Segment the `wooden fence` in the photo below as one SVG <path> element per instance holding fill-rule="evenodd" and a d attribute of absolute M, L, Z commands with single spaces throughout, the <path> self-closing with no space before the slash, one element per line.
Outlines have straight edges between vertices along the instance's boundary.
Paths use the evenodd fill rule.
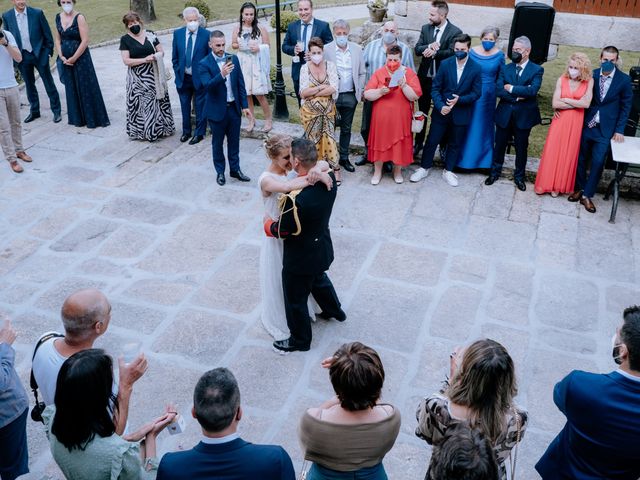
<path fill-rule="evenodd" d="M 629 17 L 640 18 L 640 0 L 554 0 L 553 6 L 557 12 L 562 12 L 606 16 Z M 514 0 L 452 0 L 453 3 L 481 6 L 510 8 L 514 8 Z"/>

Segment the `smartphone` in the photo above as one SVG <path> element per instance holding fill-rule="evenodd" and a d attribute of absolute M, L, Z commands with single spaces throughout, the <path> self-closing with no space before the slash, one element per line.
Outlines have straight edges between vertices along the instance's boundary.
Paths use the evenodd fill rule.
<path fill-rule="evenodd" d="M 225 64 L 232 64 L 232 58 L 231 56 L 227 56 L 225 62 Z"/>

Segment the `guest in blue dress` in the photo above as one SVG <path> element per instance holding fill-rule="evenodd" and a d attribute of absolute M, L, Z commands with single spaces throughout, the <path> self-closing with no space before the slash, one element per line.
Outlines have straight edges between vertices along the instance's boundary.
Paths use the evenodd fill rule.
<path fill-rule="evenodd" d="M 68 119 L 68 123 L 78 127 L 87 126 L 88 128 L 107 127 L 110 123 L 88 47 L 89 39 L 87 22 L 83 15 L 75 10 L 75 0 L 58 0 L 58 5 L 62 7 L 62 12 L 56 15 L 56 23 L 55 38 L 58 57 L 58 66 L 61 70 L 60 77 L 65 86 Z"/>
<path fill-rule="evenodd" d="M 472 48 L 469 56 L 482 68 L 482 95 L 475 104 L 469 129 L 457 167 L 464 169 L 489 169 L 492 164 L 495 129 L 494 116 L 496 105 L 496 80 L 501 66 L 505 63 L 504 54 L 495 44 L 500 34 L 498 27 L 489 26 L 484 28 L 481 34 L 481 44 Z"/>

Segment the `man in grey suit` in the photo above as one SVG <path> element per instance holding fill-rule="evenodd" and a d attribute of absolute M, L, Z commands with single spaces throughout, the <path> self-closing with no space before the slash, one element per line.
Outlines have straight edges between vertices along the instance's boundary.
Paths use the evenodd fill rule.
<path fill-rule="evenodd" d="M 422 95 L 418 101 L 420 110 L 426 114 L 430 111 L 432 83 L 442 60 L 454 55 L 453 46 L 453 38 L 463 33 L 460 29 L 447 20 L 449 9 L 447 2 L 442 0 L 434 0 L 429 10 L 429 23 L 422 26 L 420 37 L 415 47 L 415 54 L 423 59 L 417 72 L 422 90 Z M 423 130 L 415 135 L 414 156 L 418 155 L 424 144 L 427 122 L 425 122 Z"/>
<path fill-rule="evenodd" d="M 326 45 L 324 49 L 325 59 L 336 64 L 339 79 L 338 98 L 336 104 L 338 115 L 337 125 L 340 129 L 339 154 L 339 164 L 347 171 L 354 172 L 355 168 L 349 160 L 349 148 L 351 137 L 351 130 L 354 114 L 358 103 L 362 98 L 365 83 L 366 71 L 361 48 L 358 44 L 348 41 L 350 26 L 347 21 L 340 19 L 333 22 L 333 29 L 334 41 Z"/>

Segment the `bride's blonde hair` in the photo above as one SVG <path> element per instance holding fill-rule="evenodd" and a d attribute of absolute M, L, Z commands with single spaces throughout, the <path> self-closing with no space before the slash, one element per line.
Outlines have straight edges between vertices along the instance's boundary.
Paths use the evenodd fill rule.
<path fill-rule="evenodd" d="M 264 147 L 267 154 L 270 159 L 273 159 L 280 155 L 283 150 L 291 149 L 292 137 L 285 134 L 273 134 L 268 137 L 264 142 Z"/>

